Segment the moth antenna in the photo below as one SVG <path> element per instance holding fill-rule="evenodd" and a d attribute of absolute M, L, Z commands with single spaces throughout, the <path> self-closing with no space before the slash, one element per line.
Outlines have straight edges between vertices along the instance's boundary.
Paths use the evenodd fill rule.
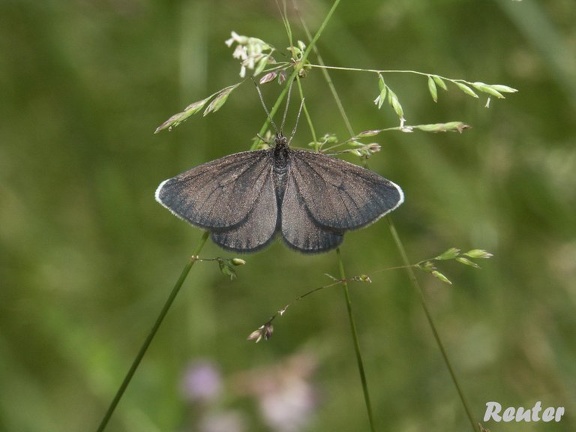
<path fill-rule="evenodd" d="M 266 106 L 264 99 L 259 86 L 253 77 L 252 78 L 256 88 L 262 105 L 264 109 L 271 124 L 275 130 L 277 134 L 282 134 L 286 119 L 290 101 L 293 82 L 290 82 L 288 90 L 287 99 L 285 108 L 280 129 L 276 125 L 269 111 Z M 288 143 L 290 143 L 297 129 L 298 124 L 303 107 L 304 103 L 304 99 L 302 99 L 294 128 L 289 138 Z"/>
<path fill-rule="evenodd" d="M 278 128 L 275 123 L 270 114 L 269 110 L 268 110 L 264 101 L 263 96 L 259 87 L 256 81 L 252 78 L 256 88 L 258 94 L 262 105 L 264 110 L 266 113 L 269 121 L 277 133 L 279 131 Z"/>
<path fill-rule="evenodd" d="M 300 105 L 296 120 L 295 125 L 292 131 L 288 140 L 288 143 L 289 145 L 296 132 L 298 125 L 301 113 L 302 112 L 305 100 L 304 98 L 303 98 Z"/>
<path fill-rule="evenodd" d="M 291 93 L 293 81 L 291 81 L 289 85 L 287 96 L 286 104 L 283 116 L 280 132 L 282 132 L 284 127 L 288 110 L 291 96 Z"/>

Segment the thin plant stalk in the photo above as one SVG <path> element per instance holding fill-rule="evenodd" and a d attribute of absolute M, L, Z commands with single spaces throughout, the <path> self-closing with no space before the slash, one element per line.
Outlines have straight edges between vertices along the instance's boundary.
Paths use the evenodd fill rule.
<path fill-rule="evenodd" d="M 362 386 L 365 403 L 366 407 L 371 431 L 376 432 L 374 421 L 370 398 L 368 386 L 357 332 L 352 307 L 352 303 L 351 299 L 343 262 L 340 251 L 340 248 L 337 248 L 336 253 L 337 253 L 340 278 L 342 282 L 346 303 L 348 316 L 354 347 L 358 367 Z"/>
<path fill-rule="evenodd" d="M 341 0 L 335 0 L 322 23 L 303 53 L 301 59 L 302 63 L 305 63 L 311 51 L 315 46 L 318 39 L 319 39 L 325 28 L 339 4 Z M 270 116 L 273 117 L 279 108 L 288 91 L 289 86 L 285 86 L 277 99 L 277 100 L 270 111 Z M 260 130 L 259 134 L 262 135 L 266 132 L 270 119 L 268 118 Z M 294 70 L 287 80 L 290 82 L 296 78 L 298 72 L 295 68 Z M 284 25 L 289 26 L 289 22 L 287 20 Z M 290 36 L 291 30 L 289 33 L 289 38 Z M 254 145 L 252 149 L 254 149 Z"/>
<path fill-rule="evenodd" d="M 143 358 L 175 299 L 181 288 L 187 276 L 197 260 L 198 255 L 207 241 L 209 235 L 209 231 L 205 231 L 199 243 L 189 261 L 183 269 L 180 275 L 163 306 L 155 322 L 138 352 L 108 408 L 96 432 L 103 432 L 132 379 Z"/>
<path fill-rule="evenodd" d="M 392 236 L 407 272 L 409 280 L 414 288 L 419 294 L 420 301 L 436 342 L 449 372 L 451 378 L 461 401 L 473 431 L 476 432 L 477 430 L 473 415 L 460 385 L 436 327 L 433 318 L 427 305 L 423 290 L 416 277 L 414 271 L 414 267 L 410 265 L 405 249 L 394 225 L 392 218 L 389 215 L 387 218 Z"/>
<path fill-rule="evenodd" d="M 421 303 L 437 344 L 457 391 L 473 430 L 476 431 L 476 424 L 468 404 L 454 371 L 425 300 L 423 291 L 416 278 L 413 268 L 410 264 L 402 242 L 395 228 L 391 217 L 387 216 L 389 226 L 396 245 L 408 274 L 411 283 L 420 296 Z M 362 358 L 357 338 L 356 330 L 351 310 L 350 298 L 339 250 L 338 251 L 339 263 L 341 267 L 341 277 L 343 280 L 344 288 L 352 330 L 361 379 L 371 426 L 373 429 L 373 421 L 369 396 L 365 374 L 362 362 Z M 314 51 L 320 64 L 319 66 L 311 65 L 320 68 L 336 102 L 341 115 L 351 136 L 355 135 L 345 110 L 331 79 L 328 69 L 351 70 L 357 70 L 354 68 L 348 68 L 326 67 L 315 44 L 311 43 L 310 46 Z M 304 20 L 300 17 L 301 23 L 309 39 L 311 35 Z M 426 74 L 413 71 L 402 71 L 426 75 Z M 388 72 L 386 71 L 368 70 L 372 72 Z M 365 71 L 364 69 L 357 69 Z"/>
<path fill-rule="evenodd" d="M 337 253 L 340 278 L 342 281 L 347 310 L 357 363 L 370 427 L 371 432 L 376 432 L 367 380 L 357 333 L 352 307 L 352 303 L 346 276 L 342 259 L 339 247 Z M 354 135 L 353 129 L 344 109 L 340 99 L 327 70 L 322 70 L 325 79 L 340 110 L 342 116 L 351 136 Z M 316 35 L 313 39 L 309 30 L 304 20 L 300 17 L 302 25 L 310 41 L 305 54 L 309 53 L 309 50 L 313 50 L 321 63 L 322 61 L 320 54 L 315 43 L 317 41 L 320 31 L 316 33 Z M 331 16 L 333 11 L 340 0 L 336 0 L 323 25 L 327 23 L 327 19 Z M 293 2 L 296 10 L 298 10 L 295 2 Z"/>

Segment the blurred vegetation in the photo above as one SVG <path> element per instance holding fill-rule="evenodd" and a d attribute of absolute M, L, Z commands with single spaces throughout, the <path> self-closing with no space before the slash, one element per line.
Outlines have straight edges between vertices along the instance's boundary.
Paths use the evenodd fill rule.
<path fill-rule="evenodd" d="M 41 1 L 1 0 L 0 13 L 0 431 L 94 431 L 201 233 L 175 218 L 153 200 L 157 183 L 201 162 L 246 149 L 266 118 L 252 84 L 241 86 L 218 113 L 193 118 L 170 133 L 153 134 L 154 128 L 183 107 L 239 80 L 239 66 L 224 43 L 232 31 L 258 37 L 282 50 L 288 43 L 275 2 L 111 0 Z M 383 150 L 370 159 L 370 168 L 403 186 L 407 201 L 392 217 L 412 261 L 419 262 L 451 247 L 487 249 L 495 255 L 478 270 L 448 262 L 441 270 L 455 283 L 451 287 L 424 273 L 419 275 L 429 306 L 475 416 L 481 421 L 487 401 L 529 408 L 538 400 L 545 406 L 566 406 L 566 415 L 560 423 L 525 423 L 522 431 L 575 431 L 576 383 L 576 146 L 576 10 L 572 0 L 526 0 L 410 2 L 364 0 L 341 3 L 317 46 L 329 65 L 383 69 L 408 69 L 514 87 L 520 92 L 492 102 L 491 108 L 453 88 L 431 101 L 425 78 L 407 75 L 385 76 L 401 101 L 409 124 L 461 120 L 474 127 L 462 134 L 393 133 L 377 136 Z M 328 288 L 295 304 L 276 322 L 273 339 L 254 345 L 245 338 L 276 311 L 302 293 L 331 281 L 323 273 L 338 274 L 335 253 L 304 257 L 277 243 L 263 252 L 241 257 L 247 261 L 232 282 L 211 262 L 197 263 L 112 419 L 108 431 L 199 431 L 201 417 L 216 430 L 329 431 L 368 430 L 368 425 L 341 288 Z M 350 286 L 378 429 L 400 431 L 460 431 L 471 429 L 424 316 L 419 299 L 402 270 L 375 272 L 401 263 L 385 220 L 347 236 L 342 250 L 348 275 L 369 274 L 373 283 Z M 373 74 L 330 72 L 356 131 L 397 126 L 397 117 L 387 105 L 378 111 L 373 103 L 379 88 Z M 318 132 L 347 135 L 321 73 L 314 71 L 302 82 Z M 185 379 L 200 361 L 221 380 L 215 396 L 196 396 Z M 279 410 L 301 403 L 300 426 L 289 418 L 278 426 L 268 426 L 262 412 L 275 401 Z M 325 1 L 299 1 L 300 12 L 314 32 L 332 3 Z M 312 137 L 302 121 L 294 142 L 303 147 Z M 493 432 L 518 430 L 518 423 L 486 423 Z M 263 89 L 266 102 L 273 103 L 281 88 L 271 83 Z M 230 256 L 208 243 L 202 256 Z M 296 18 L 292 17 L 296 39 L 306 40 Z M 294 382 L 298 391 L 281 393 Z M 286 122 L 293 126 L 295 107 Z"/>

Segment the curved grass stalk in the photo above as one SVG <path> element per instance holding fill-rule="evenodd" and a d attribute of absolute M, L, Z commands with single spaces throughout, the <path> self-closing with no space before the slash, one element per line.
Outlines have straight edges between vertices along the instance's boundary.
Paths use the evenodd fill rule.
<path fill-rule="evenodd" d="M 402 242 L 397 232 L 391 217 L 387 216 L 391 233 L 399 253 L 406 269 L 410 282 L 415 290 L 419 293 L 419 297 L 426 317 L 445 364 L 461 401 L 473 431 L 477 432 L 476 423 L 473 415 L 463 391 L 460 385 L 448 356 L 441 338 L 436 328 L 433 318 L 427 305 L 423 290 L 418 281 L 414 272 L 414 266 L 409 265 L 409 260 Z"/>
<path fill-rule="evenodd" d="M 198 259 L 197 257 L 208 239 L 209 232 L 205 231 L 199 243 L 189 261 L 183 269 L 178 279 L 173 287 L 156 320 L 139 350 L 115 395 L 102 419 L 96 432 L 103 432 L 132 379 L 143 358 L 175 299 L 190 271 Z"/>
<path fill-rule="evenodd" d="M 349 320 L 354 347 L 364 398 L 371 432 L 376 432 L 371 404 L 368 386 L 361 351 L 355 322 L 352 307 L 352 303 L 349 291 L 348 284 L 342 259 L 339 247 L 336 250 L 338 261 L 339 272 L 343 287 L 347 309 L 348 318 Z"/>
<path fill-rule="evenodd" d="M 404 265 L 407 269 L 409 279 L 415 290 L 419 293 L 422 306 L 428 322 L 430 326 L 437 344 L 459 396 L 473 431 L 477 430 L 474 418 L 447 354 L 428 307 L 421 287 L 409 262 L 405 249 L 393 223 L 391 216 L 387 216 L 391 233 Z M 380 70 L 326 66 L 323 61 L 315 44 L 311 43 L 309 47 L 315 51 L 319 65 L 308 64 L 312 67 L 320 68 L 329 87 L 341 115 L 350 135 L 355 136 L 353 129 L 337 91 L 329 74 L 329 70 L 335 70 L 358 71 L 378 73 L 410 73 L 430 77 L 432 74 L 409 70 Z M 348 312 L 363 392 L 371 428 L 375 431 L 368 388 L 352 310 L 352 306 L 339 248 L 337 253 L 341 275 L 343 281 Z M 299 18 L 308 38 L 311 36 L 304 20 Z M 464 80 L 455 80 L 438 76 L 441 79 L 456 83 Z M 389 128 L 395 130 L 400 128 Z"/>

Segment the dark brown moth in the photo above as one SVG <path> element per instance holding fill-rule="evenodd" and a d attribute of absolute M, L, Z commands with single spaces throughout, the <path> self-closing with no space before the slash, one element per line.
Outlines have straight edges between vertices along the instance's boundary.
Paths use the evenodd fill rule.
<path fill-rule="evenodd" d="M 405 199 L 401 187 L 371 171 L 339 159 L 316 152 L 289 148 L 288 140 L 280 133 L 276 133 L 274 146 L 268 149 L 236 153 L 195 167 L 161 183 L 155 192 L 156 200 L 177 216 L 193 225 L 209 231 L 214 242 L 225 249 L 238 252 L 253 252 L 265 247 L 279 234 L 288 246 L 303 253 L 320 253 L 336 248 L 342 243 L 345 232 L 367 226 L 398 207 Z"/>

